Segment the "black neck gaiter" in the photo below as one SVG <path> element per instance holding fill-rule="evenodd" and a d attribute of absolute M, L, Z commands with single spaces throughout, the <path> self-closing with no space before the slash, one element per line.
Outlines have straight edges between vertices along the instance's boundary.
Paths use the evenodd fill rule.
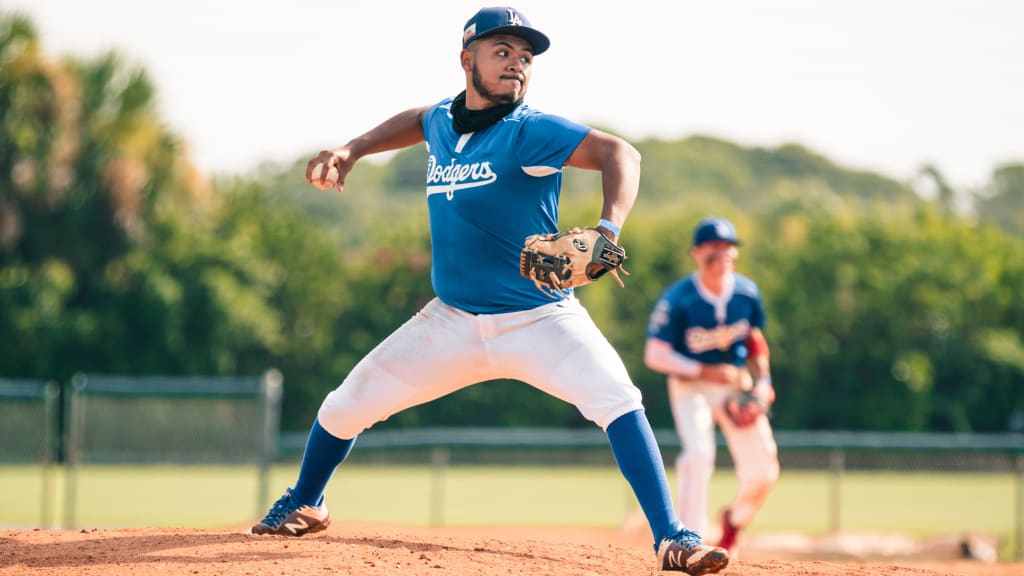
<path fill-rule="evenodd" d="M 478 131 L 487 128 L 502 119 L 522 103 L 521 100 L 480 110 L 469 110 L 466 106 L 466 92 L 462 91 L 452 102 L 451 109 L 454 130 L 459 134 L 465 134 Z"/>

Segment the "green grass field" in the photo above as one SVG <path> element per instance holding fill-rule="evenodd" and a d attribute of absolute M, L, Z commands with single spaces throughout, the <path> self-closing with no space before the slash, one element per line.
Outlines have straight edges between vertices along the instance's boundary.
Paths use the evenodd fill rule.
<path fill-rule="evenodd" d="M 627 484 L 614 467 L 451 466 L 438 473 L 427 466 L 348 465 L 339 470 L 328 487 L 327 496 L 334 519 L 419 525 L 501 525 L 506 524 L 618 526 L 637 506 Z M 94 466 L 80 469 L 75 515 L 77 527 L 124 527 L 157 526 L 222 527 L 244 524 L 261 514 L 269 503 L 257 504 L 257 477 L 254 467 Z M 1005 541 L 1013 537 L 1016 483 L 1013 474 L 920 474 L 894 473 L 846 473 L 840 483 L 839 523 L 842 530 L 891 531 L 922 535 L 976 531 L 1001 535 Z M 831 528 L 829 475 L 819 472 L 784 471 L 778 485 L 750 530 L 825 533 Z M 41 525 L 43 475 L 38 467 L 0 466 L 0 527 L 32 527 Z M 737 484 L 731 470 L 718 470 L 711 485 L 712 512 L 728 502 Z M 65 482 L 59 468 L 52 471 L 51 527 L 63 527 Z M 296 479 L 296 465 L 274 467 L 271 477 L 271 500 Z"/>

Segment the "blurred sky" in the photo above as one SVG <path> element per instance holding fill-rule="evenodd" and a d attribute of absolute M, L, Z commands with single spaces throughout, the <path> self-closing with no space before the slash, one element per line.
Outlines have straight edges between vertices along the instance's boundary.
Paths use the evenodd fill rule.
<path fill-rule="evenodd" d="M 675 139 L 701 133 L 761 147 L 797 141 L 845 166 L 876 171 L 907 181 L 924 162 L 935 163 L 957 187 L 984 185 L 996 164 L 1024 160 L 1024 2 L 1015 0 L 637 0 L 609 3 L 591 0 L 521 0 L 514 5 L 552 39 L 552 49 L 537 59 L 527 102 L 533 107 L 611 130 L 630 139 L 653 137 Z M 265 160 L 286 161 L 348 140 L 404 108 L 432 103 L 463 88 L 458 59 L 463 23 L 482 5 L 479 1 L 337 0 L 246 1 L 234 0 L 3 0 L 0 9 L 21 11 L 33 18 L 48 56 L 95 56 L 111 48 L 146 67 L 157 84 L 161 115 L 188 143 L 191 157 L 205 172 L 242 172 Z"/>

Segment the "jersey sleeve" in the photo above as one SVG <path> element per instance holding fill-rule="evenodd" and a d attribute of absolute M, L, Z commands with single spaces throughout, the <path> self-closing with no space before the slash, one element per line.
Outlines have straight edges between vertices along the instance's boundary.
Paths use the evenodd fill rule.
<path fill-rule="evenodd" d="M 736 275 L 737 281 L 737 296 L 742 298 L 747 302 L 749 302 L 750 312 L 746 315 L 751 327 L 762 329 L 765 327 L 766 319 L 766 315 L 761 296 L 760 289 L 754 281 L 747 277 L 737 273 Z"/>
<path fill-rule="evenodd" d="M 437 120 L 436 116 L 441 115 L 441 121 L 445 121 L 450 114 L 450 109 L 453 98 L 449 97 L 442 100 L 428 109 L 424 114 L 422 120 L 422 128 L 424 135 L 425 141 L 429 142 L 431 138 L 431 130 L 433 123 Z"/>
<path fill-rule="evenodd" d="M 678 312 L 674 311 L 667 294 L 663 294 L 655 306 L 651 314 L 648 325 L 647 333 L 647 337 L 652 338 L 656 338 L 674 344 L 675 339 L 674 336 L 676 332 L 679 321 Z"/>
<path fill-rule="evenodd" d="M 766 321 L 766 316 L 762 300 L 759 294 L 755 294 L 752 300 L 752 309 L 750 321 L 751 326 L 764 330 Z"/>
<path fill-rule="evenodd" d="M 556 115 L 541 113 L 536 113 L 526 118 L 517 143 L 518 154 L 522 167 L 546 167 L 561 169 L 586 135 L 592 129 Z"/>

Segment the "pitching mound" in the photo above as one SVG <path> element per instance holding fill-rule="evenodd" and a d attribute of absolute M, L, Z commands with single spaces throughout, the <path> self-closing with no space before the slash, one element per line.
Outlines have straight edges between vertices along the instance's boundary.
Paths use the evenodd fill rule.
<path fill-rule="evenodd" d="M 165 575 L 204 575 L 375 576 L 403 574 L 436 576 L 505 575 L 542 576 L 655 575 L 653 551 L 636 536 L 613 530 L 578 528 L 424 528 L 337 524 L 325 533 L 298 539 L 242 535 L 240 530 L 171 529 L 167 528 L 64 531 L 0 531 L 0 575 L 78 576 Z M 889 576 L 930 576 L 938 574 L 1002 575 L 1021 574 L 1022 565 L 961 563 L 897 566 L 881 564 L 750 558 L 735 561 L 722 574 L 752 576 L 864 576 L 882 574 Z"/>

